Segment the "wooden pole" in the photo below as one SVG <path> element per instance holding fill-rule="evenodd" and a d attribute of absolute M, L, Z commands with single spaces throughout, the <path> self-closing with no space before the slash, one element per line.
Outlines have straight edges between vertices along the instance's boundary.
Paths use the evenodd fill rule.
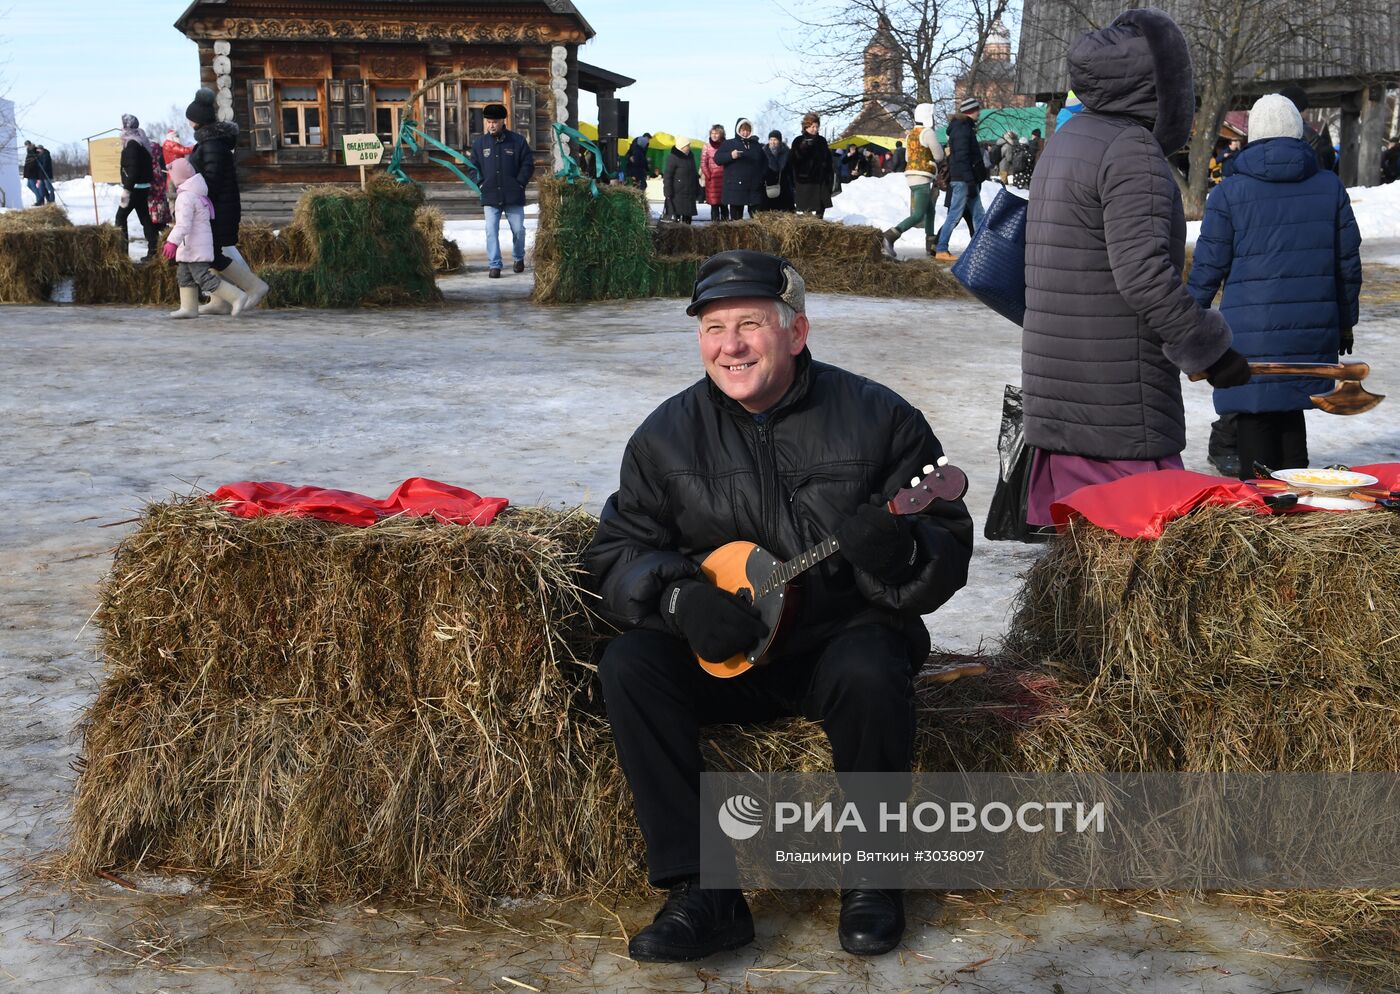
<path fill-rule="evenodd" d="M 92 169 L 90 145 L 90 138 L 89 140 L 89 173 L 90 183 L 92 190 L 94 213 L 94 224 L 100 224 L 97 200 L 96 194 L 95 179 L 92 174 Z"/>
<path fill-rule="evenodd" d="M 366 176 L 364 163 L 359 165 L 362 192 L 366 186 Z"/>

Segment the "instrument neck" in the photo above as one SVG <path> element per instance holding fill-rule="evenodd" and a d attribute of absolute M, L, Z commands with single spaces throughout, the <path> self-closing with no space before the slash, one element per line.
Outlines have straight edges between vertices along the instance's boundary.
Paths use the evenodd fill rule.
<path fill-rule="evenodd" d="M 755 593 L 755 599 L 774 593 L 802 573 L 839 551 L 839 544 L 834 536 L 829 536 L 821 542 L 788 561 L 781 564 Z"/>

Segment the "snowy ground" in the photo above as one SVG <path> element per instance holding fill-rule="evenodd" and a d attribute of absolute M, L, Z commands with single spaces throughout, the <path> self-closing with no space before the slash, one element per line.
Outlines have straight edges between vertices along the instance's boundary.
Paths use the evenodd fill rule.
<path fill-rule="evenodd" d="M 1240 912 L 1184 901 L 1138 911 L 1028 895 L 981 907 L 917 897 L 902 952 L 873 962 L 855 961 L 836 949 L 832 895 L 764 897 L 754 947 L 687 967 L 642 967 L 625 959 L 624 937 L 649 921 L 653 906 L 525 905 L 492 924 L 371 906 L 329 909 L 320 923 L 232 925 L 212 914 L 204 895 L 151 897 L 103 885 L 79 894 L 19 877 L 21 863 L 60 842 L 76 751 L 72 728 L 101 678 L 88 619 L 113 547 L 145 500 L 242 479 L 316 483 L 382 495 L 407 475 L 425 475 L 522 502 L 597 507 L 613 488 L 625 437 L 655 404 L 699 375 L 692 328 L 677 300 L 540 308 L 528 304 L 529 275 L 487 282 L 479 266 L 446 282 L 447 307 L 415 311 L 263 312 L 243 321 L 166 322 L 157 310 L 108 307 L 5 307 L 0 345 L 0 414 L 7 426 L 0 555 L 0 744 L 0 975 L 20 989 L 47 992 L 519 989 L 504 977 L 544 990 L 973 990 L 1187 992 L 1340 991 L 1345 987 L 1320 981 L 1309 949 Z M 972 302 L 887 301 L 812 295 L 814 353 L 889 383 L 925 410 L 948 451 L 973 479 L 969 502 L 980 523 L 992 491 L 1002 384 L 1019 379 L 1019 332 Z M 1005 631 L 1006 610 L 1033 548 L 980 542 L 968 587 L 928 621 L 937 644 L 964 649 L 993 641 Z M 1375 365 L 1374 390 L 1400 393 L 1400 273 L 1372 269 L 1356 350 Z M 1388 406 L 1357 418 L 1308 416 L 1316 463 L 1400 459 L 1400 435 Z M 1187 466 L 1204 470 L 1210 390 L 1189 385 Z"/>

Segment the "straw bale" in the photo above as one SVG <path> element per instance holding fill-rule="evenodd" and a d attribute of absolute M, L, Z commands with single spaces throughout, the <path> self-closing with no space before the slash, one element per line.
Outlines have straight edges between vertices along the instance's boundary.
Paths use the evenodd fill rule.
<path fill-rule="evenodd" d="M 117 554 L 97 615 L 108 676 L 84 724 L 84 756 L 77 786 L 70 857 L 76 869 L 173 866 L 259 885 L 280 900 L 303 902 L 394 891 L 478 905 L 491 895 L 573 890 L 617 872 L 617 854 L 638 850 L 631 819 L 619 821 L 622 788 L 587 663 L 596 635 L 587 600 L 577 585 L 578 560 L 597 523 L 583 513 L 517 508 L 484 529 L 403 519 L 361 529 L 290 517 L 238 519 L 200 498 L 153 505 Z"/>
<path fill-rule="evenodd" d="M 657 253 L 662 256 L 678 255 L 707 257 L 720 252 L 741 249 L 771 252 L 778 252 L 778 238 L 775 229 L 760 224 L 758 220 L 751 219 L 730 222 L 690 225 L 670 223 L 659 224 L 653 232 L 653 240 Z"/>
<path fill-rule="evenodd" d="M 0 213 L 0 232 L 21 231 L 30 231 L 57 227 L 68 228 L 73 226 L 65 210 L 55 204 L 47 204 L 40 207 L 29 208 L 22 210 L 13 210 Z"/>
<path fill-rule="evenodd" d="M 248 265 L 266 279 L 261 272 L 266 267 L 285 264 L 295 261 L 290 257 L 287 243 L 279 238 L 273 227 L 266 222 L 252 221 L 244 221 L 239 224 L 238 241 L 238 250 Z"/>
<path fill-rule="evenodd" d="M 287 259 L 310 270 L 309 296 L 295 302 L 303 306 L 344 307 L 438 303 L 442 298 L 434 279 L 429 250 L 415 221 L 415 212 L 423 206 L 423 191 L 413 184 L 399 184 L 385 174 L 374 174 L 363 189 L 338 185 L 309 186 L 299 200 L 291 222 L 280 234 L 287 247 Z"/>
<path fill-rule="evenodd" d="M 604 299 L 626 299 L 650 296 L 657 281 L 655 255 L 648 226 L 647 207 L 640 190 L 615 184 L 601 185 L 595 198 L 588 182 L 547 178 L 540 182 L 540 219 L 534 252 L 535 283 L 532 299 L 539 303 L 568 303 Z"/>
<path fill-rule="evenodd" d="M 43 303 L 49 300 L 55 287 L 64 279 L 73 279 L 74 302 L 85 304 L 110 303 L 173 304 L 177 298 L 174 269 L 160 261 L 134 264 L 128 255 L 120 232 L 112 225 L 78 226 L 59 222 L 55 213 L 37 222 L 0 227 L 0 303 Z M 37 209 L 21 214 L 42 213 Z"/>
<path fill-rule="evenodd" d="M 1128 540 L 1081 521 L 1032 568 L 1011 631 L 1011 648 L 1021 656 L 1060 660 L 1087 679 L 1105 678 L 1176 694 L 1208 689 L 1215 693 L 1292 688 L 1349 693 L 1391 705 L 1400 698 L 1400 517 L 1384 513 L 1260 515 L 1242 509 L 1203 508 L 1171 523 L 1158 541 Z"/>
<path fill-rule="evenodd" d="M 869 226 L 850 226 L 798 214 L 763 212 L 753 219 L 704 225 L 661 223 L 647 234 L 647 206 L 639 191 L 629 187 L 604 184 L 595 198 L 587 181 L 566 182 L 554 179 L 541 182 L 540 223 L 535 250 L 535 300 L 546 304 L 644 296 L 690 296 L 695 266 L 706 257 L 726 250 L 745 249 L 781 254 L 793 262 L 812 291 L 909 298 L 940 299 L 965 297 L 965 292 L 945 267 L 930 260 L 896 261 L 883 256 L 881 231 Z"/>
<path fill-rule="evenodd" d="M 794 261 L 821 258 L 837 259 L 848 262 L 875 262 L 883 258 L 882 237 L 879 230 L 870 226 L 847 225 L 806 215 L 781 212 L 761 212 L 752 219 L 703 225 L 662 223 L 652 233 L 658 255 L 698 255 L 704 257 L 723 251 L 742 249 L 775 253 Z"/>
<path fill-rule="evenodd" d="M 462 265 L 462 254 L 456 242 L 444 237 L 444 216 L 439 209 L 427 206 L 419 208 L 415 214 L 415 226 L 424 240 L 435 272 L 441 274 L 456 272 Z"/>
<path fill-rule="evenodd" d="M 268 899 L 298 906 L 375 895 L 425 897 L 479 910 L 490 898 L 555 894 L 638 895 L 646 892 L 642 843 L 588 660 L 604 632 L 579 587 L 579 559 L 595 525 L 586 515 L 523 508 L 480 530 L 398 519 L 364 530 L 294 518 L 235 519 L 198 498 L 154 505 L 119 550 L 96 615 L 108 676 L 86 720 L 68 867 L 74 872 L 170 867 L 256 888 Z M 981 658 L 989 672 L 948 685 L 916 680 L 916 771 L 1395 770 L 1400 759 L 1397 650 L 1396 517 L 1379 513 L 1272 518 L 1208 508 L 1173 524 L 1159 543 L 1132 542 L 1077 525 L 1033 568 L 1012 632 L 1017 654 Z M 1351 891 L 1229 897 L 1312 942 L 1337 967 L 1391 990 L 1400 979 L 1399 893 Z M 702 731 L 702 750 L 713 769 L 828 771 L 830 747 L 819 725 L 795 718 L 761 727 L 713 726 Z"/>
<path fill-rule="evenodd" d="M 892 260 L 888 258 L 850 261 L 835 257 L 818 256 L 793 261 L 806 281 L 808 289 L 812 291 L 881 297 L 931 299 L 954 299 L 966 297 L 966 293 L 944 266 L 929 260 Z"/>
<path fill-rule="evenodd" d="M 316 294 L 314 273 L 310 266 L 290 264 L 273 264 L 258 267 L 258 275 L 270 286 L 264 301 L 269 308 L 307 307 Z"/>

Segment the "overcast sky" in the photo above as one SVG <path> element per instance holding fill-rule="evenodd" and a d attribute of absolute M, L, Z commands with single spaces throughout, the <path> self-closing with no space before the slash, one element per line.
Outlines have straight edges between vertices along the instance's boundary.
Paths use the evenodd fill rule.
<path fill-rule="evenodd" d="M 196 48 L 171 25 L 187 5 L 184 0 L 0 0 L 0 74 L 16 107 L 21 136 L 55 147 L 119 126 L 121 114 L 131 111 L 144 121 L 169 119 L 172 106 L 183 111 L 198 85 Z M 667 131 L 700 136 L 711 122 L 722 122 L 729 130 L 739 115 L 758 117 L 769 100 L 780 96 L 787 85 L 777 78 L 799 64 L 786 45 L 794 39 L 792 20 L 771 0 L 669 0 L 663 3 L 642 3 L 637 0 L 575 0 L 598 36 L 580 50 L 582 60 L 638 79 L 637 84 L 618 93 L 630 101 L 632 131 Z M 597 121 L 591 94 L 584 94 L 581 109 L 584 120 Z M 796 122 L 776 123 L 787 134 Z"/>

